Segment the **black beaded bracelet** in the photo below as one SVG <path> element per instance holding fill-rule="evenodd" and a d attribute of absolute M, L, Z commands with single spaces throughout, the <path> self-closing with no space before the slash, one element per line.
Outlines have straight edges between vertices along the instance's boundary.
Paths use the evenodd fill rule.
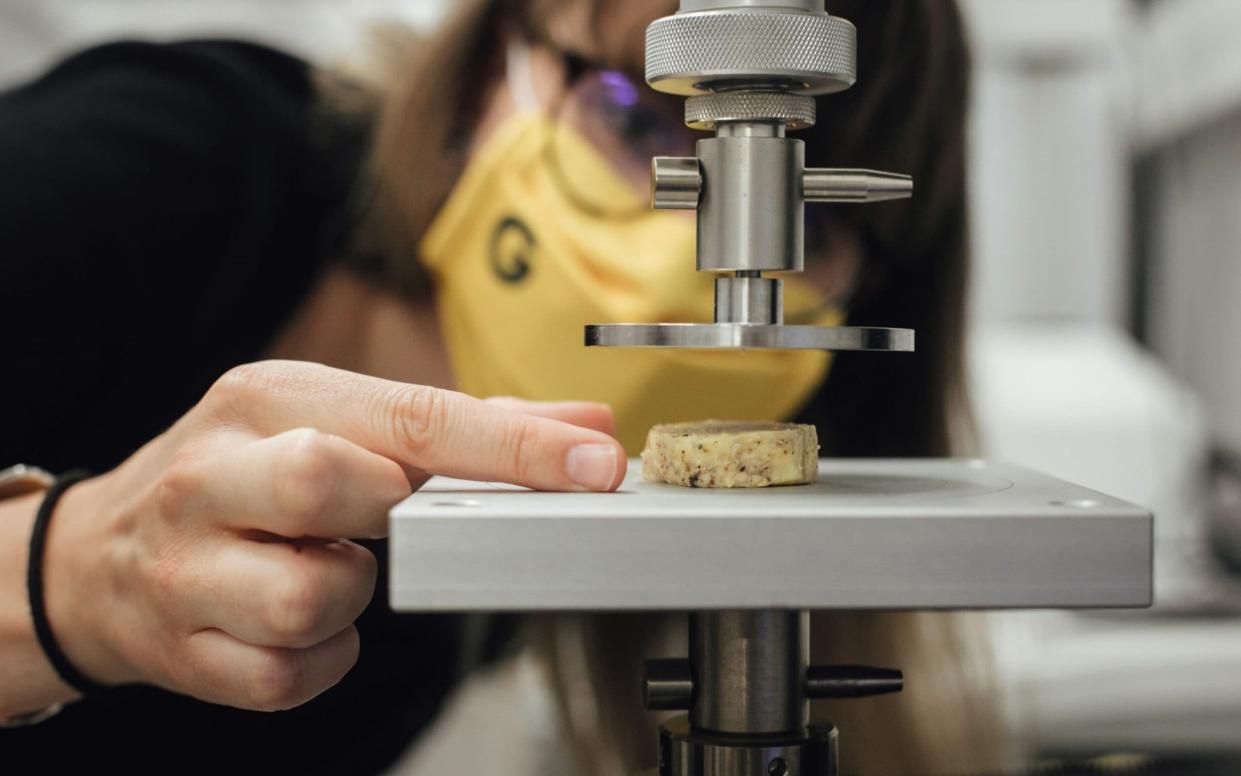
<path fill-rule="evenodd" d="M 90 477 L 91 473 L 81 470 L 74 470 L 60 476 L 46 493 L 37 513 L 31 535 L 27 575 L 27 591 L 35 632 L 41 647 L 50 663 L 63 681 L 83 695 L 95 694 L 108 688 L 91 680 L 75 668 L 60 648 L 51 628 L 46 611 L 43 578 L 43 565 L 48 529 L 53 512 L 61 496 L 72 486 Z"/>

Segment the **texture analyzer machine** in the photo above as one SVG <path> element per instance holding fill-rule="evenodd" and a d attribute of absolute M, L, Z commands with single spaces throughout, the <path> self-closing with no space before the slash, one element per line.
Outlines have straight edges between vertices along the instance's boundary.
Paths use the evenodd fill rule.
<path fill-rule="evenodd" d="M 636 461 L 617 494 L 537 493 L 510 486 L 435 479 L 391 512 L 391 602 L 402 611 L 684 611 L 690 619 L 685 659 L 649 661 L 644 690 L 649 709 L 686 711 L 663 725 L 659 741 L 660 771 L 667 776 L 836 776 L 837 731 L 810 723 L 810 702 L 818 698 L 857 697 L 901 690 L 903 676 L 894 668 L 810 665 L 809 611 L 835 609 L 970 609 L 1143 607 L 1152 597 L 1152 515 L 1140 507 L 1023 468 L 977 460 L 820 460 L 817 484 L 754 491 L 688 489 L 642 481 Z M 714 322 L 603 324 L 585 328 L 586 346 L 912 351 L 915 333 L 904 328 L 785 326 L 781 281 L 765 274 L 803 271 L 805 203 L 865 203 L 912 196 L 913 180 L 897 173 L 806 168 L 803 142 L 787 136 L 816 122 L 816 97 L 847 89 L 856 79 L 856 30 L 847 20 L 827 14 L 823 0 L 682 0 L 678 14 L 655 21 L 647 31 L 646 79 L 654 89 L 686 97 L 686 125 L 713 134 L 698 141 L 695 158 L 656 158 L 652 166 L 653 207 L 698 210 L 697 270 L 716 274 Z"/>

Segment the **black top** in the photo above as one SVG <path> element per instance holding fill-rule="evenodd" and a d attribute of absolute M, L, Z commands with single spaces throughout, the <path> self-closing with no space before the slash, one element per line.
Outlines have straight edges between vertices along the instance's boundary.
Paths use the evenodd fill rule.
<path fill-rule="evenodd" d="M 162 46 L 128 43 L 97 48 L 69 60 L 33 84 L 0 96 L 0 454 L 0 467 L 21 461 L 57 471 L 79 466 L 106 472 L 174 422 L 231 366 L 258 359 L 342 240 L 359 147 L 348 143 L 320 148 L 314 96 L 306 64 L 273 51 L 240 43 L 196 42 Z M 32 728 L 0 732 L 0 770 L 15 773 L 39 763 L 43 772 L 182 772 L 364 773 L 380 771 L 408 746 L 458 678 L 459 618 L 395 615 L 387 608 L 385 546 L 374 543 L 382 574 L 375 599 L 358 624 L 362 642 L 360 662 L 341 684 L 299 709 L 268 715 L 213 706 L 150 688 L 130 688 L 72 705 L 55 719 Z"/>

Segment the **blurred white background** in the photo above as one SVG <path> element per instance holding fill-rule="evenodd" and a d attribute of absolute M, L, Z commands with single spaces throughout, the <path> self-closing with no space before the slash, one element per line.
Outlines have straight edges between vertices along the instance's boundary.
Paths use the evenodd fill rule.
<path fill-rule="evenodd" d="M 266 43 L 318 62 L 332 62 L 349 57 L 365 45 L 367 28 L 374 23 L 398 19 L 417 26 L 431 26 L 451 3 L 446 0 L 3 0 L 0 4 L 0 86 L 31 76 L 68 52 L 93 44 L 122 38 L 169 39 L 189 37 L 234 37 Z"/>
<path fill-rule="evenodd" d="M 988 455 L 1024 463 L 1151 507 L 1157 513 L 1157 607 L 1153 613 L 1123 616 L 1009 615 L 995 618 L 1004 678 L 1012 689 L 1014 722 L 1045 752 L 1124 746 L 1172 751 L 1241 748 L 1241 596 L 1212 549 L 1228 545 L 1241 555 L 1241 514 L 1224 497 L 1241 474 L 1226 463 L 1241 454 L 1241 62 L 1241 3 L 1234 0 L 964 0 L 977 59 L 970 178 L 976 275 L 972 298 L 972 384 Z M 450 2 L 441 0 L 6 0 L 0 7 L 0 87 L 20 82 L 76 47 L 120 37 L 165 38 L 226 35 L 264 41 L 326 64 L 347 59 L 364 46 L 369 24 L 390 19 L 431 26 Z M 529 674 L 509 676 L 509 690 L 530 695 Z"/>

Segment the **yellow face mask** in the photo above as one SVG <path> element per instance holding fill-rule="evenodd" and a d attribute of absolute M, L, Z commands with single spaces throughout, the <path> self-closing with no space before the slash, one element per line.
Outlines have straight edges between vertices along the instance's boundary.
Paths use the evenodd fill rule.
<path fill-rule="evenodd" d="M 624 202 L 638 197 L 632 188 L 588 142 L 533 111 L 512 117 L 481 147 L 421 243 L 421 258 L 434 277 L 439 315 L 459 389 L 476 396 L 507 395 L 536 400 L 592 400 L 610 404 L 616 414 L 618 438 L 632 455 L 641 449 L 647 430 L 655 423 L 711 418 L 769 420 L 787 419 L 826 378 L 830 354 L 811 351 L 700 351 L 585 348 L 583 329 L 589 323 L 711 321 L 713 317 L 713 274 L 695 272 L 695 221 L 681 213 L 653 212 L 620 221 L 586 213 L 569 198 L 545 157 L 550 133 L 555 132 L 560 164 L 601 194 Z M 819 296 L 802 281 L 790 277 L 785 284 L 786 315 L 814 325 L 839 325 L 842 315 L 822 308 Z"/>

